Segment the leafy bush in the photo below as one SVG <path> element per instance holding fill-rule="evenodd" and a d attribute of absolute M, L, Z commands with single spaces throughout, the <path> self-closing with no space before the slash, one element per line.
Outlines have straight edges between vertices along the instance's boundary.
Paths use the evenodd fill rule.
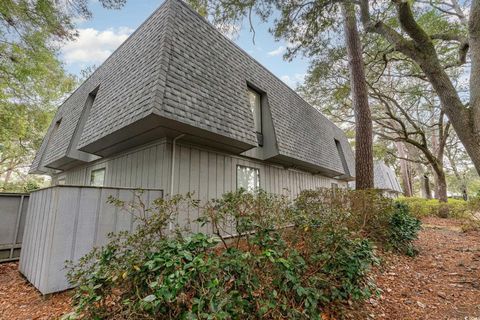
<path fill-rule="evenodd" d="M 470 213 L 469 202 L 463 200 L 453 199 L 448 199 L 448 203 L 441 203 L 436 199 L 428 199 L 413 197 L 404 197 L 406 198 L 401 198 L 397 201 L 399 202 L 407 204 L 411 211 L 414 216 L 421 218 L 430 216 L 434 216 L 441 217 L 443 211 L 448 211 L 448 217 L 457 218 L 463 218 L 467 217 Z M 448 210 L 442 210 L 442 206 L 446 206 Z"/>
<path fill-rule="evenodd" d="M 462 230 L 465 232 L 476 231 L 480 231 L 480 197 L 472 197 L 468 202 L 469 214 L 463 219 L 462 226 Z"/>
<path fill-rule="evenodd" d="M 394 211 L 390 218 L 389 225 L 389 244 L 395 249 L 408 255 L 412 256 L 416 254 L 416 250 L 413 246 L 413 241 L 417 238 L 421 225 L 420 221 L 410 214 L 408 206 L 403 203 L 396 203 Z"/>
<path fill-rule="evenodd" d="M 390 198 L 383 197 L 381 193 L 375 190 L 360 190 L 356 191 L 323 189 L 319 190 L 302 192 L 296 200 L 296 206 L 301 213 L 297 216 L 303 221 L 314 220 L 318 223 L 340 225 L 367 238 L 386 249 L 393 249 L 401 253 L 414 254 L 413 242 L 417 237 L 420 226 L 420 221 L 411 215 L 408 206 L 396 203 Z"/>
<path fill-rule="evenodd" d="M 70 268 L 69 279 L 77 288 L 74 299 L 76 313 L 66 316 L 89 319 L 178 319 L 227 319 L 286 318 L 290 319 L 319 318 L 324 306 L 351 300 L 368 298 L 376 289 L 369 277 L 370 267 L 377 262 L 372 243 L 357 232 L 351 232 L 344 223 L 334 223 L 333 211 L 311 213 L 291 205 L 287 199 L 262 192 L 251 194 L 240 190 L 213 201 L 201 208 L 202 216 L 199 220 L 215 234 L 189 233 L 176 227 L 174 231 L 169 228 L 176 220 L 178 213 L 192 206 L 196 208 L 199 204 L 188 196 L 156 201 L 151 209 L 144 209 L 143 205 L 132 205 L 113 199 L 111 203 L 141 212 L 134 215 L 142 222 L 134 233 L 123 233 L 112 235 L 109 244 L 102 248 L 94 250 Z"/>

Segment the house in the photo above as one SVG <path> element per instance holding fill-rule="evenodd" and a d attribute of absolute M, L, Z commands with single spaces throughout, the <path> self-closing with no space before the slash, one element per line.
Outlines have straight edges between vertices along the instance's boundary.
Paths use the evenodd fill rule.
<path fill-rule="evenodd" d="M 285 187 L 295 194 L 300 188 L 345 184 L 353 175 L 353 155 L 344 133 L 281 81 L 219 32 L 204 19 L 182 2 L 168 0 L 147 19 L 59 108 L 31 168 L 31 173 L 50 173 L 57 184 L 96 185 L 127 187 L 160 188 L 169 193 L 196 191 L 211 198 L 235 187 L 236 164 L 257 170 L 260 179 L 255 183 L 268 191 L 280 193 Z M 200 189 L 216 184 L 216 192 Z M 171 167 L 175 163 L 173 185 L 171 181 Z M 228 181 L 228 169 L 232 169 L 232 181 Z M 177 154 L 172 157 L 173 146 Z M 198 179 L 198 186 L 192 185 Z"/>
<path fill-rule="evenodd" d="M 380 190 L 384 196 L 392 198 L 396 198 L 402 194 L 403 190 L 393 169 L 389 167 L 382 161 L 374 161 L 374 188 Z M 349 187 L 353 189 L 355 188 L 355 182 L 349 182 Z"/>
<path fill-rule="evenodd" d="M 389 167 L 382 161 L 376 161 L 374 164 L 374 184 L 375 188 L 381 190 L 385 196 L 395 198 L 402 194 L 403 192 L 402 188 L 393 169 Z"/>
<path fill-rule="evenodd" d="M 344 133 L 285 84 L 212 26 L 183 2 L 178 0 L 166 0 L 59 108 L 31 167 L 31 173 L 46 173 L 52 176 L 52 187 L 32 194 L 26 230 L 26 237 L 19 268 L 44 294 L 68 288 L 58 261 L 77 258 L 93 246 L 102 245 L 108 232 L 132 228 L 134 223 L 105 207 L 105 194 L 125 195 L 125 190 L 141 188 L 157 194 L 168 195 L 191 192 L 201 200 L 208 200 L 240 187 L 250 190 L 261 188 L 268 192 L 295 197 L 301 190 L 335 186 L 346 187 L 354 172 L 353 154 Z M 192 221 L 196 214 L 188 211 L 182 219 Z M 42 267 L 34 276 L 34 266 Z"/>

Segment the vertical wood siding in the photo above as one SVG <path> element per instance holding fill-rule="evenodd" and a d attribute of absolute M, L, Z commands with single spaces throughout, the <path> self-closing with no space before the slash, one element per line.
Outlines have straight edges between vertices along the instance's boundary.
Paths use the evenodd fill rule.
<path fill-rule="evenodd" d="M 161 142 L 156 144 L 144 147 L 113 157 L 97 161 L 89 165 L 69 170 L 57 177 L 65 175 L 65 183 L 68 185 L 89 185 L 91 171 L 100 168 L 105 167 L 105 186 L 114 187 L 139 188 L 148 189 L 164 189 L 169 187 L 171 150 L 167 146 L 165 142 Z M 53 182 L 57 181 L 54 176 Z"/>
<path fill-rule="evenodd" d="M 19 268 L 29 281 L 44 294 L 64 290 L 70 287 L 66 279 L 65 260 L 71 260 L 76 261 L 90 251 L 95 246 L 106 245 L 108 232 L 132 231 L 135 226 L 132 215 L 107 203 L 107 199 L 110 195 L 125 201 L 132 201 L 134 196 L 133 189 L 82 187 L 59 186 L 39 190 L 32 193 L 27 215 Z M 155 199 L 162 196 L 162 192 L 158 190 L 147 190 L 142 196 L 147 207 Z"/>
<path fill-rule="evenodd" d="M 260 169 L 260 182 L 261 188 L 270 193 L 280 194 L 288 196 L 292 199 L 298 195 L 301 190 L 330 187 L 332 183 L 336 183 L 341 187 L 345 187 L 346 183 L 338 180 L 297 170 L 288 169 L 272 164 L 243 157 L 229 155 L 193 146 L 182 144 L 178 144 L 176 148 L 173 192 L 183 194 L 194 191 L 195 196 L 202 200 L 207 200 L 220 197 L 224 193 L 236 189 L 236 176 L 237 164 Z M 140 188 L 156 188 L 165 190 L 166 195 L 170 192 L 171 158 L 171 144 L 164 141 L 159 143 L 145 147 L 111 158 L 103 159 L 85 167 L 71 170 L 66 172 L 66 184 L 75 185 L 89 185 L 90 171 L 101 167 L 106 167 L 105 185 L 111 187 Z"/>
<path fill-rule="evenodd" d="M 223 193 L 236 190 L 236 175 L 237 165 L 259 168 L 260 174 L 260 187 L 269 193 L 273 193 L 285 195 L 293 199 L 299 194 L 301 190 L 310 189 L 315 189 L 325 187 L 331 187 L 331 183 L 337 183 L 341 186 L 346 186 L 344 182 L 322 176 L 296 170 L 287 170 L 282 167 L 244 158 L 222 154 L 187 145 L 179 145 L 176 149 L 175 175 L 174 192 L 182 194 L 189 192 L 194 192 L 199 199 L 206 200 L 220 197 Z"/>

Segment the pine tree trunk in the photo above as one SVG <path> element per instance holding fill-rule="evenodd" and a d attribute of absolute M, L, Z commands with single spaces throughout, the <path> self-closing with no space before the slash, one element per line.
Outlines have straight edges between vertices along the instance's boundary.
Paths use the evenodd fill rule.
<path fill-rule="evenodd" d="M 368 189 L 374 187 L 373 165 L 372 130 L 372 123 L 371 114 L 368 101 L 368 91 L 366 83 L 361 44 L 358 30 L 354 4 L 348 1 L 342 2 L 342 12 L 344 20 L 344 29 L 347 52 L 349 63 L 351 90 L 355 116 L 356 133 L 355 138 L 356 143 L 355 152 L 356 189 Z"/>

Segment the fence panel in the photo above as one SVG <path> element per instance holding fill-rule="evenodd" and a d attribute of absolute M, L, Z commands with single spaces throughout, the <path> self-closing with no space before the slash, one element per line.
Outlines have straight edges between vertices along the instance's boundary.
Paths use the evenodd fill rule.
<path fill-rule="evenodd" d="M 46 188 L 32 192 L 28 213 L 23 247 L 20 259 L 19 270 L 38 290 L 44 294 L 65 290 L 71 287 L 66 278 L 65 260 L 71 260 L 76 261 L 94 247 L 98 247 L 107 243 L 107 233 L 123 230 L 133 230 L 134 225 L 130 215 L 107 203 L 108 196 L 113 196 L 122 200 L 129 201 L 133 199 L 135 189 L 125 188 L 74 186 L 64 185 Z M 144 197 L 148 200 L 147 207 L 153 200 L 163 196 L 162 190 L 151 190 L 144 190 Z"/>
<path fill-rule="evenodd" d="M 19 260 L 22 242 L 29 199 L 29 194 L 12 193 L 0 193 L 0 262 Z"/>

